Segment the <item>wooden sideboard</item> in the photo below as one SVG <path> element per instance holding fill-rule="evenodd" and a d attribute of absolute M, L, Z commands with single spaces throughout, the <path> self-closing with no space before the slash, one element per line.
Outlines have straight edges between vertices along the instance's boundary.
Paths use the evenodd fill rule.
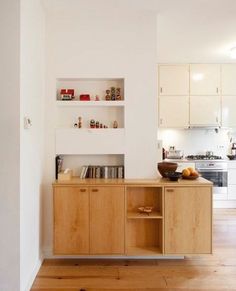
<path fill-rule="evenodd" d="M 145 256 L 155 256 L 197 254 L 212 254 L 212 183 L 202 178 L 193 181 L 181 180 L 177 182 L 171 182 L 165 179 L 145 180 L 119 180 L 85 179 L 73 178 L 73 180 L 53 183 L 54 225 L 54 255 L 78 255 Z M 153 206 L 154 208 L 151 214 L 140 214 L 137 209 L 141 206 Z"/>

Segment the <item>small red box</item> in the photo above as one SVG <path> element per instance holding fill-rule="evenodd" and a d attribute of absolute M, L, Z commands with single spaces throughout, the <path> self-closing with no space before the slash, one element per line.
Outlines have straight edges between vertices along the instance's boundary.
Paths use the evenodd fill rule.
<path fill-rule="evenodd" d="M 81 94 L 80 96 L 80 100 L 83 101 L 90 101 L 90 95 L 88 94 Z"/>

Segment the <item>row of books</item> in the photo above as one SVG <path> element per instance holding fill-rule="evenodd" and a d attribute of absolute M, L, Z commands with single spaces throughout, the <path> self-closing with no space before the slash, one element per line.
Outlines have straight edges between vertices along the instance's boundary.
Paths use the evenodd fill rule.
<path fill-rule="evenodd" d="M 81 170 L 80 178 L 84 179 L 85 178 L 102 178 L 107 179 L 124 178 L 124 166 L 122 165 L 116 166 L 110 165 L 112 166 L 104 166 L 90 165 L 86 166 L 86 165 L 82 167 L 82 172 Z"/>

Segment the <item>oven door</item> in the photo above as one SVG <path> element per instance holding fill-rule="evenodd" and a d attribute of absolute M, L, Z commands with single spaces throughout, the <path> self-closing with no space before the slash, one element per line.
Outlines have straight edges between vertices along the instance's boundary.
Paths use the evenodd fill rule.
<path fill-rule="evenodd" d="M 213 189 L 214 199 L 218 200 L 222 200 L 227 199 L 228 185 L 228 175 L 227 171 L 213 170 L 209 170 L 203 169 L 205 170 L 198 169 L 199 173 L 203 176 L 202 177 L 212 182 L 213 184 Z"/>

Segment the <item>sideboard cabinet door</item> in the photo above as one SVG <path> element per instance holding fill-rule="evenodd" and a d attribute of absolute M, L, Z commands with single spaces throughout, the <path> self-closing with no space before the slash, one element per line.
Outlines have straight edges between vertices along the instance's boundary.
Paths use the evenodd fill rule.
<path fill-rule="evenodd" d="M 89 254 L 89 193 L 87 187 L 74 187 L 62 186 L 60 187 L 55 187 L 54 190 L 54 254 L 71 254 L 69 255 L 78 254 Z"/>
<path fill-rule="evenodd" d="M 95 186 L 90 188 L 90 254 L 124 254 L 124 240 L 125 218 L 125 212 L 124 195 L 125 191 L 123 186 L 111 187 Z"/>

